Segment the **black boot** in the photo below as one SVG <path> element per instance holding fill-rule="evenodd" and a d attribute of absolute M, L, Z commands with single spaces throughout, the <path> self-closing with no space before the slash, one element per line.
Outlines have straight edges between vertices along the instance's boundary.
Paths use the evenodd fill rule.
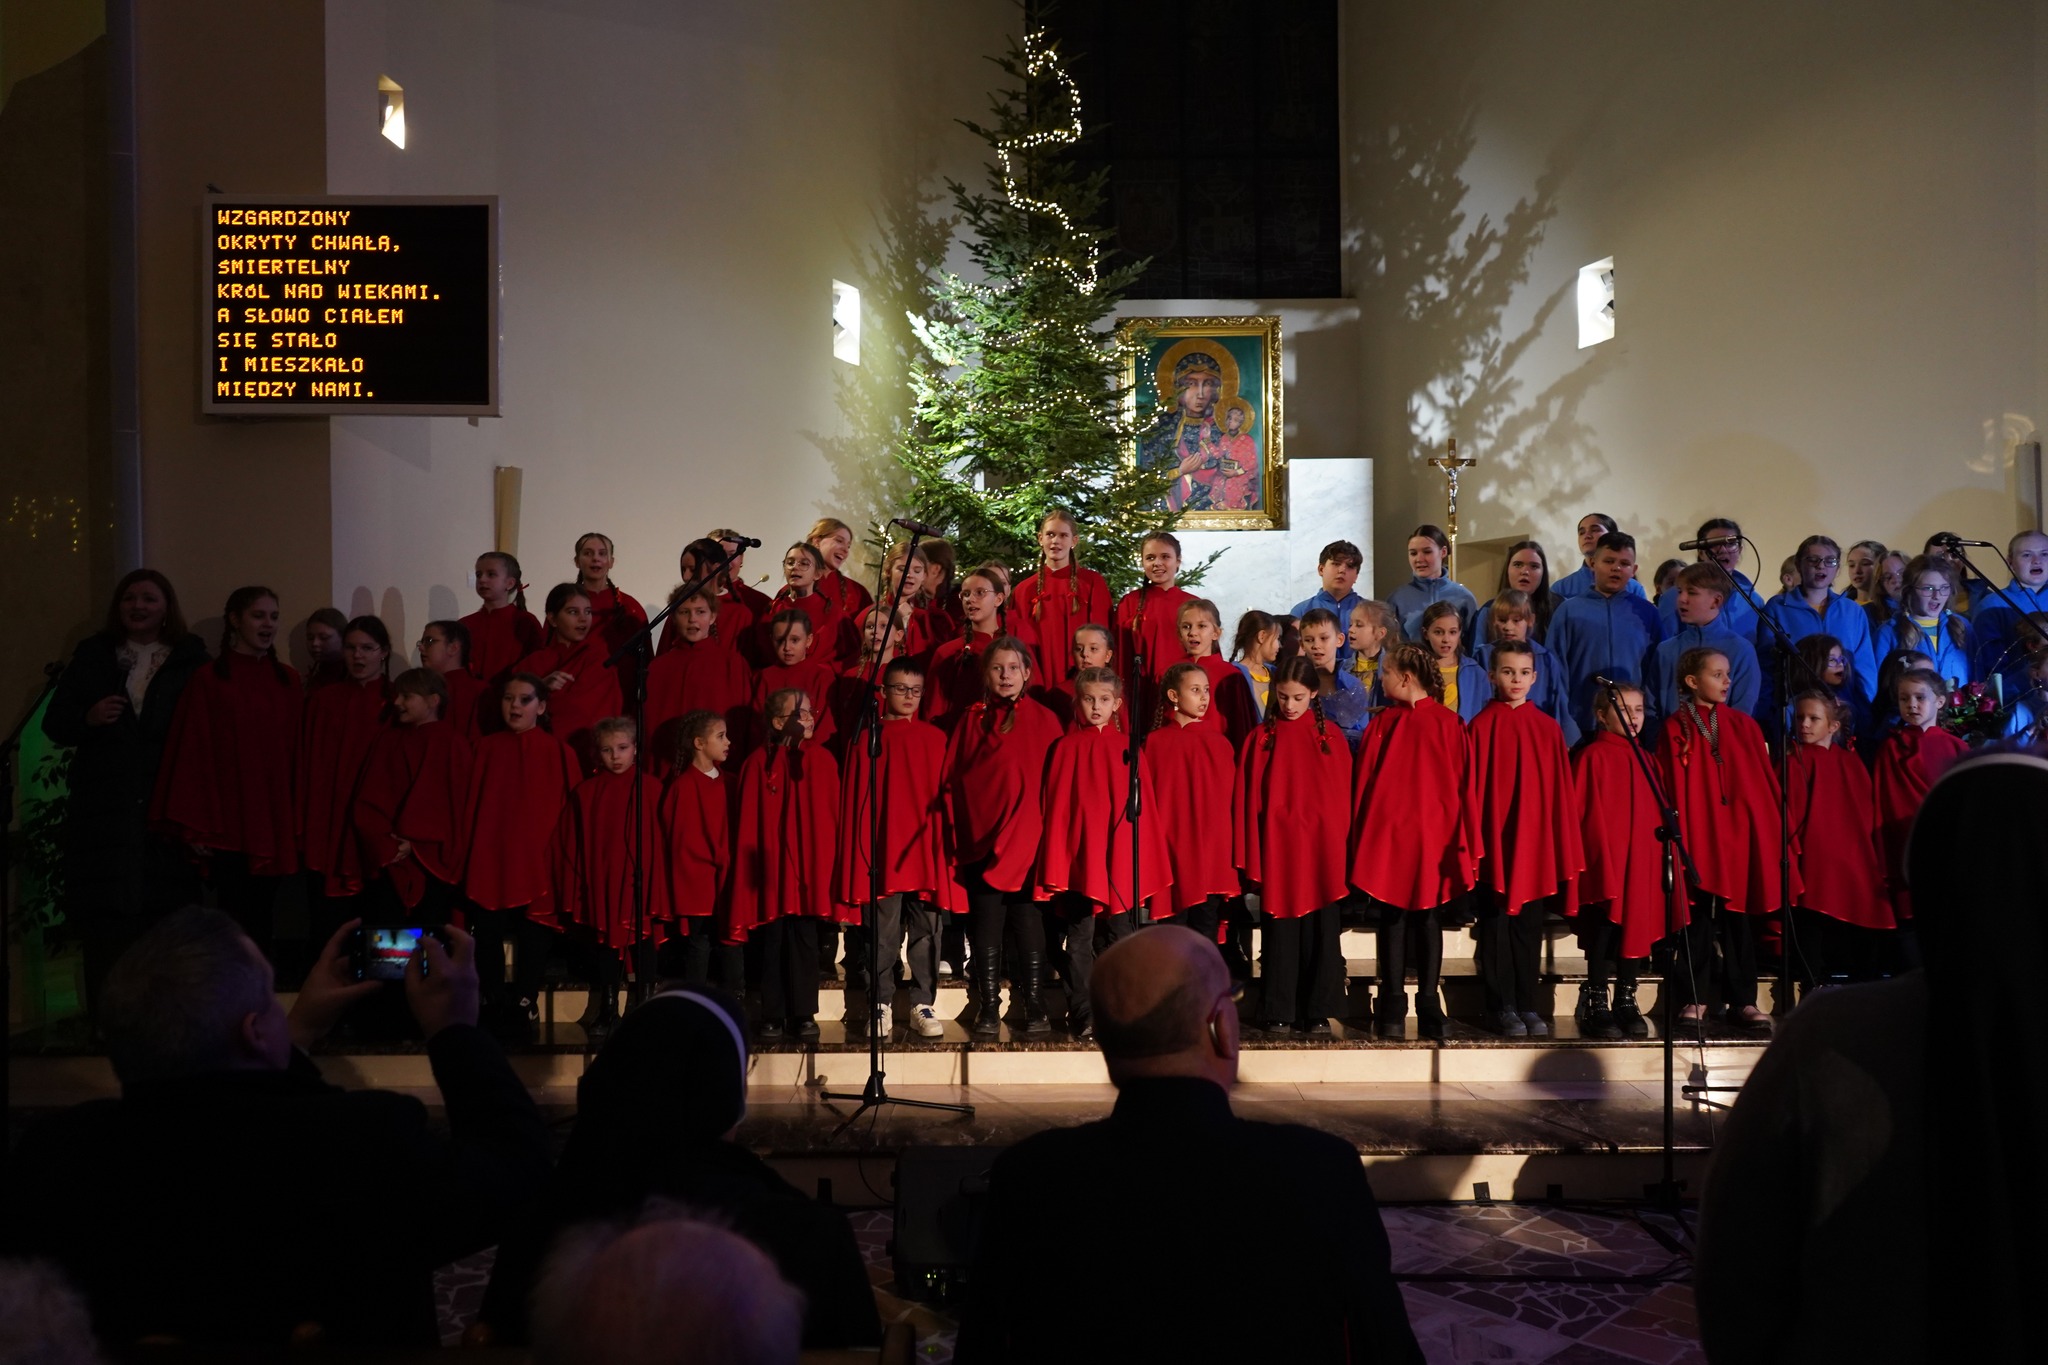
<path fill-rule="evenodd" d="M 1380 1038 L 1388 1040 L 1403 1040 L 1406 1036 L 1407 998 L 1405 989 L 1384 989 L 1380 991 L 1374 1014 L 1374 1027 Z"/>
<path fill-rule="evenodd" d="M 1578 1006 L 1575 1012 L 1581 1037 L 1603 1040 L 1616 1040 L 1622 1037 L 1622 1031 L 1609 1007 L 1606 986 L 1585 982 L 1580 985 Z"/>
<path fill-rule="evenodd" d="M 618 993 L 614 985 L 607 984 L 592 988 L 597 1005 L 595 1016 L 585 1029 L 588 1038 L 593 1044 L 608 1038 L 619 1022 Z"/>
<path fill-rule="evenodd" d="M 1621 1035 L 1630 1039 L 1641 1039 L 1649 1037 L 1649 1028 L 1635 998 L 1637 988 L 1635 982 L 1617 984 L 1614 994 L 1612 1013 L 1613 1020 Z"/>
<path fill-rule="evenodd" d="M 1051 1027 L 1043 996 L 1043 955 L 1028 952 L 1024 957 L 1021 971 L 1024 1016 L 1023 1033 L 1035 1035 L 1050 1033 Z"/>
<path fill-rule="evenodd" d="M 1001 991 L 1001 967 L 999 951 L 976 952 L 974 983 L 977 1001 L 976 1017 L 971 1031 L 976 1036 L 996 1038 L 1000 1033 Z"/>

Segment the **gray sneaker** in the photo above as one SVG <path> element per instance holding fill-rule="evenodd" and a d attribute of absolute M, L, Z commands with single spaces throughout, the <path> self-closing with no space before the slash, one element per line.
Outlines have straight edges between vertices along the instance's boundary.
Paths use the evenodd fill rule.
<path fill-rule="evenodd" d="M 928 1004 L 919 1004 L 914 1009 L 912 1019 L 912 1027 L 919 1036 L 927 1038 L 935 1038 L 942 1037 L 944 1031 L 942 1022 L 936 1014 L 934 1007 Z"/>

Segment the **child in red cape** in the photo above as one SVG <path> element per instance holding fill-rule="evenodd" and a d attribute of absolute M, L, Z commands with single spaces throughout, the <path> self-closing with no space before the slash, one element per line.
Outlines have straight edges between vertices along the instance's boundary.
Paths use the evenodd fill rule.
<path fill-rule="evenodd" d="M 484 995 L 498 1027 L 514 1038 L 529 1036 L 538 1016 L 536 1001 L 555 936 L 556 908 L 548 861 L 550 841 L 570 793 L 583 778 L 574 752 L 541 724 L 548 711 L 548 690 L 540 677 L 515 672 L 499 689 L 502 729 L 484 737 L 475 747 L 461 825 L 462 892 L 472 911 Z M 515 955 L 513 989 L 507 996 L 505 950 L 509 941 Z"/>
<path fill-rule="evenodd" d="M 1428 649 L 1411 641 L 1386 648 L 1378 680 L 1388 704 L 1365 729 L 1354 770 L 1349 846 L 1349 884 L 1371 899 L 1378 914 L 1377 947 L 1380 986 L 1374 1024 L 1383 1038 L 1405 1038 L 1407 970 L 1412 963 L 1417 982 L 1416 1013 L 1419 1031 L 1425 1038 L 1442 1039 L 1447 1031 L 1439 988 L 1442 960 L 1442 908 L 1471 890 L 1474 880 L 1473 859 L 1464 835 L 1461 795 L 1471 761 L 1467 736 L 1457 714 L 1442 703 L 1442 678 Z"/>
<path fill-rule="evenodd" d="M 699 539 L 686 544 L 679 557 L 680 580 L 669 594 L 668 603 L 675 604 L 683 596 L 684 590 L 694 584 L 702 584 L 699 590 L 711 606 L 712 624 L 710 635 L 735 654 L 739 654 L 742 641 L 757 623 L 757 619 L 741 598 L 726 593 L 723 550 L 715 540 Z M 656 647 L 656 657 L 670 650 L 680 638 L 680 624 L 674 611 L 663 623 Z M 745 660 L 752 668 L 752 659 Z"/>
<path fill-rule="evenodd" d="M 1622 684 L 1620 710 L 1604 690 L 1595 698 L 1594 715 L 1600 727 L 1572 756 L 1585 869 L 1577 879 L 1574 911 L 1577 933 L 1589 969 L 1575 1014 L 1582 1037 L 1608 1039 L 1648 1037 L 1648 1027 L 1636 999 L 1641 961 L 1667 933 L 1659 803 L 1648 786 L 1626 736 L 1642 736 L 1646 713 L 1645 692 L 1635 684 Z M 1683 903 L 1675 905 L 1675 927 L 1686 923 Z M 1607 981 L 1611 965 L 1615 981 L 1611 1006 Z"/>
<path fill-rule="evenodd" d="M 1001 635 L 1001 618 L 1009 593 L 1007 571 L 990 563 L 967 572 L 955 599 L 963 615 L 962 634 L 937 644 L 927 671 L 924 718 L 949 732 L 961 717 L 984 696 L 983 665 L 987 651 Z"/>
<path fill-rule="evenodd" d="M 438 620 L 427 623 L 419 643 L 421 666 L 443 676 L 448 698 L 439 719 L 467 741 L 480 736 L 485 718 L 479 715 L 479 702 L 489 689 L 468 667 L 472 639 L 467 628 L 456 620 Z"/>
<path fill-rule="evenodd" d="M 538 677 L 548 695 L 548 716 L 553 734 L 571 747 L 586 774 L 596 770 L 594 727 L 597 721 L 620 712 L 623 702 L 621 670 L 605 666 L 611 650 L 597 629 L 590 597 L 577 584 L 565 583 L 552 588 L 545 602 L 549 643 L 520 661 L 514 672 Z"/>
<path fill-rule="evenodd" d="M 883 994 L 881 1023 L 885 1033 L 892 1025 L 897 961 L 909 949 L 911 1025 L 921 1037 L 941 1037 L 944 1030 L 935 1010 L 942 912 L 964 909 L 964 893 L 955 885 L 945 846 L 945 806 L 942 785 L 947 737 L 935 727 L 917 718 L 925 677 L 915 658 L 896 658 L 882 673 L 882 713 L 878 757 L 870 756 L 870 736 L 864 723 L 852 731 L 843 771 L 837 858 L 838 894 L 841 903 L 863 909 L 876 936 Z M 874 884 L 876 825 L 880 819 L 880 886 Z M 865 979 L 865 959 L 854 965 Z"/>
<path fill-rule="evenodd" d="M 1069 1032 L 1081 1039 L 1094 1037 L 1088 995 L 1095 955 L 1133 931 L 1132 907 L 1155 902 L 1164 914 L 1171 875 L 1162 824 L 1156 816 L 1138 820 L 1135 856 L 1128 807 L 1131 737 L 1117 722 L 1123 701 L 1122 680 L 1108 668 L 1085 668 L 1075 675 L 1076 723 L 1050 750 L 1043 790 L 1043 826 L 1039 848 L 1035 895 L 1045 904 L 1044 921 L 1049 945 L 1064 937 Z M 1158 811 L 1153 784 L 1141 750 L 1138 771 L 1140 812 Z M 1026 1032 L 1040 1032 L 1045 1022 L 1027 1013 Z"/>
<path fill-rule="evenodd" d="M 472 746 L 440 713 L 448 698 L 448 676 L 428 666 L 403 672 L 392 684 L 393 726 L 379 734 L 366 761 L 350 811 L 357 861 L 366 870 L 371 904 L 366 908 L 374 919 L 446 924 L 455 911 L 454 888 L 462 865 L 460 835 L 472 761 Z"/>
<path fill-rule="evenodd" d="M 1210 682 L 1211 706 L 1202 723 L 1221 729 L 1234 751 L 1259 720 L 1248 678 L 1220 653 L 1221 630 L 1220 611 L 1214 602 L 1201 598 L 1191 598 L 1180 605 L 1177 614 L 1178 643 L 1182 653 L 1179 662 L 1190 662 L 1200 667 Z"/>
<path fill-rule="evenodd" d="M 221 905 L 274 961 L 273 909 L 279 880 L 300 869 L 293 791 L 293 764 L 304 698 L 298 674 L 275 656 L 280 602 L 267 587 L 247 586 L 230 593 L 223 613 L 225 624 L 219 657 L 193 673 L 172 717 L 148 817 L 154 830 L 180 840 L 207 862 Z"/>
<path fill-rule="evenodd" d="M 899 637 L 889 628 L 890 639 L 885 647 L 881 636 L 891 623 L 887 612 L 868 612 L 863 619 L 861 655 L 852 666 L 832 679 L 827 693 L 827 709 L 832 721 L 832 738 L 828 746 L 844 770 L 849 745 L 882 698 L 883 680 L 887 670 L 901 654 Z M 922 668 L 920 664 L 918 687 L 922 694 Z"/>
<path fill-rule="evenodd" d="M 1719 973 L 1725 1001 L 1737 1022 L 1753 1030 L 1768 1030 L 1771 1021 L 1757 1006 L 1756 958 L 1751 915 L 1762 916 L 1781 906 L 1778 785 L 1759 725 L 1727 702 L 1732 688 L 1732 667 L 1724 652 L 1702 646 L 1683 653 L 1675 670 L 1682 704 L 1663 724 L 1657 753 L 1698 876 L 1684 942 L 1675 973 L 1681 1021 L 1695 1025 L 1706 1016 L 1697 988 L 1711 968 Z"/>
<path fill-rule="evenodd" d="M 1270 701 L 1263 724 L 1246 738 L 1239 759 L 1233 806 L 1233 847 L 1238 868 L 1260 901 L 1262 928 L 1262 1024 L 1268 1034 L 1328 1036 L 1331 1019 L 1343 1010 L 1346 980 L 1338 905 L 1348 893 L 1342 857 L 1348 825 L 1345 804 L 1330 797 L 1350 780 L 1351 753 L 1340 730 L 1322 715 L 1315 665 L 1296 655 L 1275 666 Z"/>
<path fill-rule="evenodd" d="M 1029 647 L 1006 635 L 991 643 L 982 656 L 985 698 L 965 711 L 950 734 L 945 764 L 948 835 L 955 876 L 966 895 L 977 1013 L 972 1032 L 984 1036 L 999 1035 L 1005 952 L 1011 950 L 1012 1007 L 1022 1004 L 1026 1017 L 1044 1017 L 1041 988 L 1044 959 L 1043 923 L 1033 897 L 1034 866 L 1042 832 L 1042 790 L 1048 756 L 1061 731 L 1051 712 L 1025 695 L 1032 669 Z"/>
<path fill-rule="evenodd" d="M 1127 664 L 1142 658 L 1145 682 L 1158 681 L 1182 656 L 1178 627 L 1180 608 L 1196 596 L 1177 584 L 1183 552 L 1178 538 L 1167 532 L 1155 532 L 1142 542 L 1140 566 L 1146 582 L 1125 595 L 1116 604 L 1117 656 Z M 1134 704 L 1148 707 L 1153 703 L 1142 693 Z"/>
<path fill-rule="evenodd" d="M 651 738 L 648 757 L 652 771 L 661 775 L 675 770 L 671 762 L 679 752 L 687 758 L 687 743 L 675 731 L 681 717 L 698 710 L 709 710 L 726 720 L 730 746 L 744 750 L 751 715 L 753 676 L 746 664 L 716 631 L 721 610 L 708 590 L 677 604 L 663 627 L 674 631 L 648 670 L 645 718 Z"/>
<path fill-rule="evenodd" d="M 1786 949 L 1806 988 L 1871 978 L 1890 957 L 1886 941 L 1897 926 L 1886 892 L 1872 775 L 1851 749 L 1837 746 L 1848 709 L 1833 696 L 1819 691 L 1804 691 L 1793 698 L 1792 747 L 1787 756 L 1790 817 L 1799 882 Z"/>
<path fill-rule="evenodd" d="M 837 903 L 831 876 L 836 848 L 840 775 L 830 752 L 814 741 L 815 718 L 809 696 L 799 688 L 783 688 L 766 698 L 767 743 L 748 757 L 741 770 L 732 895 L 733 935 L 760 944 L 762 1038 L 817 1037 L 820 931 L 839 921 L 857 922 L 857 915 Z"/>
<path fill-rule="evenodd" d="M 1226 906 L 1242 891 L 1232 855 L 1229 806 L 1218 799 L 1234 782 L 1234 752 L 1224 735 L 1201 721 L 1212 705 L 1208 674 L 1194 662 L 1171 664 L 1160 685 L 1161 714 L 1144 739 L 1144 752 L 1158 802 L 1141 813 L 1141 820 L 1157 824 L 1164 837 L 1170 877 L 1169 908 L 1155 905 L 1154 915 L 1174 914 L 1187 928 L 1217 943 Z"/>
<path fill-rule="evenodd" d="M 828 516 L 818 518 L 804 539 L 818 551 L 824 566 L 816 589 L 829 600 L 842 617 L 852 621 L 872 605 L 872 598 L 864 584 L 842 572 L 854 544 L 854 530 L 841 519 Z"/>
<path fill-rule="evenodd" d="M 1963 741 L 1938 727 L 1941 703 L 1947 692 L 1946 680 L 1931 668 L 1912 668 L 1899 675 L 1892 698 L 1901 720 L 1878 748 L 1874 768 L 1875 797 L 1886 872 L 1886 883 L 1902 940 L 1898 945 L 1906 965 L 1917 965 L 1917 954 L 1910 940 L 1912 904 L 1904 874 L 1906 845 L 1913 819 L 1935 781 L 1968 750 Z"/>
<path fill-rule="evenodd" d="M 611 539 L 602 533 L 588 532 L 578 537 L 574 549 L 574 561 L 578 575 L 575 586 L 590 602 L 591 634 L 602 642 L 605 658 L 647 623 L 647 614 L 642 604 L 612 583 L 610 573 L 615 561 L 615 548 Z"/>
<path fill-rule="evenodd" d="M 814 719 L 808 733 L 821 748 L 829 744 L 837 730 L 830 708 L 831 692 L 837 673 L 833 667 L 812 654 L 820 639 L 813 629 L 811 619 L 802 610 L 782 610 L 768 622 L 768 636 L 772 661 L 760 670 L 753 679 L 752 701 L 755 721 L 763 720 L 768 699 L 780 690 L 795 689 L 805 693 Z"/>
<path fill-rule="evenodd" d="M 546 631 L 527 608 L 521 568 L 515 557 L 500 550 L 479 555 L 474 570 L 476 590 L 484 605 L 477 611 L 460 619 L 471 638 L 469 669 L 478 680 L 495 688 L 517 663 L 546 643 Z"/>
<path fill-rule="evenodd" d="M 294 767 L 296 798 L 309 909 L 309 943 L 323 945 L 353 912 L 353 899 L 364 887 L 364 869 L 355 855 L 349 809 L 370 749 L 387 724 L 389 637 L 383 622 L 372 615 L 347 621 L 343 634 L 344 681 L 312 692 L 306 699 Z"/>
<path fill-rule="evenodd" d="M 1082 671 L 1092 669 L 1115 670 L 1114 635 L 1108 627 L 1093 622 L 1075 626 L 1071 635 L 1070 663 L 1063 676 L 1056 680 L 1049 673 L 1031 688 L 1029 694 L 1054 715 L 1064 733 L 1079 723 L 1074 688 L 1075 680 Z"/>
<path fill-rule="evenodd" d="M 1072 513 L 1056 508 L 1041 518 L 1037 536 L 1042 556 L 1040 566 L 1016 585 L 1009 627 L 1046 662 L 1068 657 L 1074 628 L 1085 623 L 1106 623 L 1113 619 L 1107 582 L 1100 573 L 1081 567 L 1075 559 L 1078 524 Z"/>
<path fill-rule="evenodd" d="M 592 996 L 583 1021 L 588 1037 L 605 1037 L 617 1023 L 622 957 L 632 953 L 639 973 L 652 971 L 651 945 L 657 922 L 674 917 L 666 902 L 667 878 L 659 814 L 662 792 L 657 780 L 638 769 L 635 723 L 628 717 L 608 717 L 593 727 L 600 770 L 573 789 L 557 823 L 550 852 L 550 876 L 557 915 L 573 926 L 569 931 Z M 636 905 L 636 881 L 644 903 Z M 636 786 L 638 799 L 637 843 L 635 815 Z"/>
<path fill-rule="evenodd" d="M 855 613 L 849 614 L 856 640 L 861 643 L 863 658 L 869 652 L 871 639 L 879 638 L 877 616 L 886 616 L 889 605 L 900 603 L 890 635 L 890 654 L 924 661 L 936 646 L 931 615 L 924 605 L 930 564 L 923 544 L 912 549 L 906 541 L 891 547 L 885 559 L 885 595 L 881 602 L 864 605 Z"/>
<path fill-rule="evenodd" d="M 1547 1036 L 1549 1030 L 1538 997 L 1538 967 L 1546 920 L 1584 866 L 1569 759 L 1560 725 L 1527 699 L 1537 680 L 1534 652 L 1526 641 L 1502 641 L 1495 646 L 1488 683 L 1494 696 L 1470 722 L 1471 775 L 1466 787 L 1464 821 L 1481 897 L 1477 953 L 1490 1016 L 1497 1031 L 1509 1037 Z"/>
<path fill-rule="evenodd" d="M 767 615 L 762 618 L 769 625 L 763 636 L 765 661 L 774 662 L 773 626 L 785 614 L 794 611 L 805 615 L 813 636 L 811 651 L 817 662 L 835 673 L 857 656 L 859 643 L 850 621 L 831 600 L 816 589 L 825 568 L 824 559 L 815 546 L 800 541 L 787 551 L 783 563 L 785 586 L 773 598 Z"/>
<path fill-rule="evenodd" d="M 674 727 L 678 745 L 672 776 L 662 796 L 660 818 L 668 880 L 664 906 L 673 917 L 670 942 L 665 943 L 661 975 L 697 985 L 708 984 L 714 943 L 730 946 L 732 839 L 737 780 L 724 772 L 731 750 L 727 722 L 716 711 L 700 710 L 684 715 Z M 725 957 L 726 985 L 736 994 L 744 994 L 743 954 L 730 954 Z"/>
<path fill-rule="evenodd" d="M 349 618 L 333 606 L 317 608 L 309 617 L 304 626 L 308 663 L 304 686 L 309 693 L 346 679 L 347 671 L 342 656 L 342 638 Z"/>

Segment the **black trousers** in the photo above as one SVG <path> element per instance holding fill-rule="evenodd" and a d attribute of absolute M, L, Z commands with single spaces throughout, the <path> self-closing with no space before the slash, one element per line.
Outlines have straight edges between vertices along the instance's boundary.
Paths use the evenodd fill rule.
<path fill-rule="evenodd" d="M 962 868 L 962 880 L 968 899 L 967 934 L 973 957 L 973 972 L 977 977 L 990 970 L 997 972 L 999 982 L 1006 947 L 1019 956 L 1043 956 L 1045 949 L 1044 929 L 1039 909 L 1027 891 L 1003 891 L 989 886 L 984 877 L 985 862 Z"/>
<path fill-rule="evenodd" d="M 677 923 L 677 934 L 660 944 L 656 954 L 655 969 L 658 978 L 692 986 L 709 984 L 716 931 L 710 916 L 682 917 Z M 741 979 L 738 993 L 744 994 L 744 985 Z M 743 970 L 735 980 L 743 978 Z"/>
<path fill-rule="evenodd" d="M 1179 916 L 1176 922 L 1213 944 L 1217 943 L 1219 930 L 1222 923 L 1229 898 L 1221 895 L 1211 895 L 1202 902 L 1190 907 Z"/>
<path fill-rule="evenodd" d="M 1477 956 L 1488 1012 L 1539 1013 L 1539 970 L 1546 921 L 1553 899 L 1547 898 L 1522 905 L 1518 914 L 1509 915 L 1497 899 L 1481 907 L 1478 922 Z"/>
<path fill-rule="evenodd" d="M 1077 1028 L 1092 1018 L 1092 1005 L 1089 993 L 1093 966 L 1098 952 L 1136 931 L 1130 912 L 1097 914 L 1095 902 L 1071 893 L 1062 893 L 1042 909 L 1045 937 L 1048 944 L 1064 943 L 1066 964 L 1064 972 L 1070 1027 Z"/>
<path fill-rule="evenodd" d="M 472 907 L 468 917 L 476 944 L 483 999 L 488 1002 L 511 1000 L 532 1001 L 537 998 L 544 981 L 549 957 L 559 936 L 554 930 L 529 918 L 524 907 L 494 911 Z M 508 947 L 512 955 L 510 988 L 506 985 Z"/>
<path fill-rule="evenodd" d="M 1589 985 L 1604 992 L 1611 978 L 1623 987 L 1632 989 L 1637 986 L 1642 959 L 1620 958 L 1619 953 L 1622 936 L 1622 926 L 1607 918 L 1601 905 L 1582 907 L 1576 921 L 1578 939 L 1587 963 Z"/>
<path fill-rule="evenodd" d="M 760 945 L 760 986 L 763 1017 L 772 1020 L 813 1018 L 819 1010 L 819 961 L 821 920 L 800 916 L 783 916 L 754 929 L 749 937 Z"/>
<path fill-rule="evenodd" d="M 1417 912 L 1375 902 L 1379 917 L 1375 932 L 1380 998 L 1375 1009 L 1378 1017 L 1395 1021 L 1406 1017 L 1406 979 L 1412 970 L 1417 982 L 1416 1014 L 1419 1019 L 1442 1019 L 1440 980 L 1443 957 L 1443 935 L 1439 907 Z"/>
<path fill-rule="evenodd" d="M 1708 983 L 1718 985 L 1723 1002 L 1734 1010 L 1756 1005 L 1758 997 L 1758 977 L 1754 936 L 1749 916 L 1729 910 L 1720 898 L 1695 894 L 1692 900 L 1690 922 L 1682 935 L 1674 970 L 1675 999 L 1682 1005 L 1703 1004 Z"/>
<path fill-rule="evenodd" d="M 280 964 L 275 929 L 275 908 L 282 876 L 253 874 L 250 870 L 247 855 L 238 852 L 216 851 L 211 858 L 212 875 L 218 906 L 232 917 L 242 929 L 264 952 L 275 968 Z"/>
<path fill-rule="evenodd" d="M 1333 904 L 1292 919 L 1267 916 L 1261 925 L 1262 947 L 1263 1018 L 1271 1025 L 1305 1025 L 1339 1016 L 1344 1006 L 1345 966 L 1341 948 L 1341 925 L 1338 908 Z"/>

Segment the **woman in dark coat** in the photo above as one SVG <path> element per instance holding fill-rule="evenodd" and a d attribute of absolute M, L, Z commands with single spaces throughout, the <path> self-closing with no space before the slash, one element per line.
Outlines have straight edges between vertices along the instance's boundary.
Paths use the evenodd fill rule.
<path fill-rule="evenodd" d="M 188 631 L 171 582 L 156 570 L 138 569 L 124 576 L 115 588 L 103 629 L 82 642 L 59 680 L 42 722 L 50 739 L 73 749 L 63 834 L 65 911 L 83 941 L 88 1001 L 96 1006 L 100 985 L 114 960 L 160 916 L 197 898 L 198 882 L 190 861 L 170 838 L 148 831 L 146 820 L 169 727 L 187 680 L 209 657 L 202 641 Z"/>

